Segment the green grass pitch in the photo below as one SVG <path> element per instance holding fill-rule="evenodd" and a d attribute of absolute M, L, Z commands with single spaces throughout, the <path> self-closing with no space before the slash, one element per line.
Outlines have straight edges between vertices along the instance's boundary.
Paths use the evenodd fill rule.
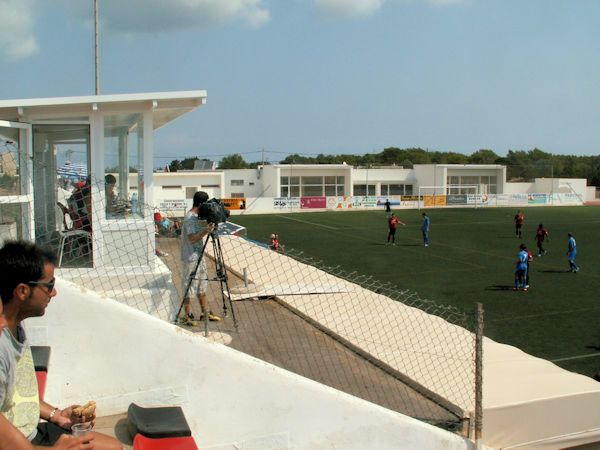
<path fill-rule="evenodd" d="M 418 293 L 422 297 L 440 304 L 452 305 L 466 311 L 473 311 L 476 302 L 483 303 L 485 311 L 485 335 L 499 342 L 516 346 L 533 355 L 552 360 L 565 369 L 591 376 L 600 369 L 600 232 L 600 207 L 533 207 L 521 209 L 526 215 L 522 240 L 515 237 L 513 219 L 517 208 L 443 209 L 427 209 L 431 220 L 430 247 L 424 248 L 420 229 L 421 210 L 399 210 L 395 213 L 407 226 L 399 226 L 396 236 L 396 246 L 386 246 L 387 222 L 383 210 L 233 216 L 231 221 L 247 227 L 248 238 L 267 243 L 270 233 L 278 233 L 282 244 L 288 249 L 300 250 L 328 265 L 339 265 L 349 272 L 355 271 Z M 522 241 L 536 254 L 530 270 L 530 288 L 528 292 L 513 292 L 514 271 L 519 245 Z M 577 241 L 579 274 L 569 273 L 566 255 L 568 232 L 573 232 Z M 538 223 L 543 223 L 550 233 L 550 242 L 546 243 L 547 255 L 538 258 L 534 237 Z"/>

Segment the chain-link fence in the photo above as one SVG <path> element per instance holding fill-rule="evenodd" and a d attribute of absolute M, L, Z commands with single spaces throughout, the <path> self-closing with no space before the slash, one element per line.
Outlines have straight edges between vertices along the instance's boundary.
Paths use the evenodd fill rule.
<path fill-rule="evenodd" d="M 467 435 L 475 409 L 475 316 L 420 298 L 418 294 L 356 273 L 348 273 L 341 267 L 328 267 L 304 254 L 288 249 L 286 253 L 271 250 L 267 245 L 249 241 L 239 236 L 213 233 L 206 240 L 205 260 L 208 265 L 209 307 L 224 320 L 208 323 L 210 339 L 334 388 L 435 425 Z M 88 180 L 68 184 L 52 181 L 41 187 L 34 185 L 31 193 L 11 192 L 3 185 L 0 197 L 0 239 L 25 238 L 55 248 L 59 261 L 57 275 L 167 321 L 174 322 L 188 279 L 182 278 L 180 225 L 178 221 L 155 215 L 156 209 L 139 203 L 133 194 L 121 195 L 105 180 Z M 204 333 L 204 322 L 184 326 L 193 331 Z M 198 302 L 192 301 L 192 311 L 198 318 L 201 312 Z"/>

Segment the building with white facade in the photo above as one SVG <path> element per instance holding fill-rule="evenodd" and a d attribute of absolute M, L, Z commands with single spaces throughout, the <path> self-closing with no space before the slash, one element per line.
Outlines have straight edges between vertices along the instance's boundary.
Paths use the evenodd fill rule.
<path fill-rule="evenodd" d="M 506 179 L 506 166 L 493 164 L 479 165 L 445 164 L 416 165 L 412 168 L 397 166 L 373 167 L 355 167 L 344 164 L 275 164 L 260 166 L 256 169 L 243 169 L 188 171 L 155 174 L 154 196 L 156 208 L 168 214 L 179 216 L 191 206 L 191 200 L 195 190 L 204 190 L 212 197 L 221 198 L 230 209 L 264 213 L 289 209 L 347 209 L 378 206 L 389 199 L 394 207 L 447 206 L 515 206 L 549 204 L 581 204 L 587 200 L 586 179 L 538 179 L 529 183 L 509 183 Z"/>

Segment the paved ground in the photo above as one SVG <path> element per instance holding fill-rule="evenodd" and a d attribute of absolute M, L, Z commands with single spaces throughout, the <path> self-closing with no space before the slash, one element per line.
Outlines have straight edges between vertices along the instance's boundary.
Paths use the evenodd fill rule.
<path fill-rule="evenodd" d="M 209 300 L 211 309 L 216 313 L 222 313 L 223 302 L 227 306 L 229 314 L 223 322 L 209 322 L 210 336 L 214 340 L 298 374 L 401 413 L 433 423 L 450 430 L 461 427 L 457 417 L 374 364 L 356 353 L 287 308 L 276 299 L 254 299 L 234 302 L 231 306 L 227 298 L 223 299 L 220 282 L 212 280 L 209 284 Z M 157 238 L 157 247 L 169 255 L 161 258 L 171 269 L 174 282 L 182 295 L 179 254 L 179 238 Z M 228 280 L 230 287 L 243 285 L 242 280 L 230 274 Z M 195 332 L 205 332 L 201 322 L 199 327 L 185 327 Z M 239 326 L 235 329 L 231 312 L 232 307 Z M 214 273 L 214 265 L 209 261 L 209 277 Z M 197 302 L 193 306 L 195 315 L 199 313 Z"/>

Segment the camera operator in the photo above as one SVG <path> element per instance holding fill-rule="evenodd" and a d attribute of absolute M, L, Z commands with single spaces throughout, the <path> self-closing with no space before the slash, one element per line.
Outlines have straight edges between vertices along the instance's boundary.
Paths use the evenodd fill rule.
<path fill-rule="evenodd" d="M 223 319 L 209 311 L 207 293 L 207 271 L 204 259 L 199 264 L 194 279 L 190 281 L 190 276 L 196 267 L 198 260 L 203 254 L 203 239 L 215 230 L 215 224 L 200 220 L 199 213 L 202 205 L 208 201 L 208 194 L 202 191 L 198 191 L 194 194 L 192 207 L 185 215 L 182 227 L 181 238 L 181 257 L 183 269 L 183 288 L 184 296 L 189 282 L 190 286 L 186 296 L 183 300 L 185 315 L 179 322 L 185 324 L 192 325 L 195 318 L 191 312 L 190 297 L 194 294 L 197 296 L 202 312 L 200 320 L 204 320 L 207 316 L 211 321 L 219 321 Z"/>

